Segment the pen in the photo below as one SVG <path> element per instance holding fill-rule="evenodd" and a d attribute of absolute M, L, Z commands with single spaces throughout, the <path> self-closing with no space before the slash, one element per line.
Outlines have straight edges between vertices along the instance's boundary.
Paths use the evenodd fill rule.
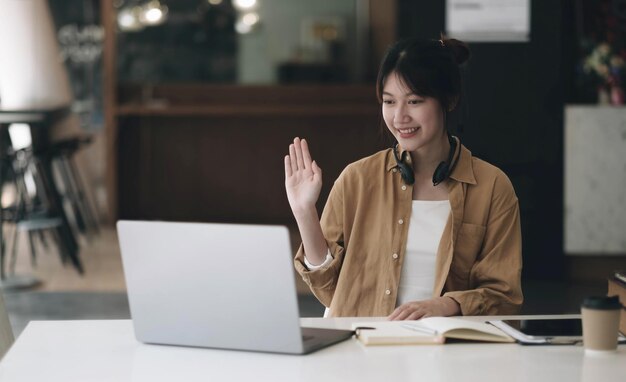
<path fill-rule="evenodd" d="M 411 324 L 402 324 L 401 326 L 407 329 L 420 332 L 429 334 L 434 335 L 438 335 L 438 332 L 435 330 Z"/>

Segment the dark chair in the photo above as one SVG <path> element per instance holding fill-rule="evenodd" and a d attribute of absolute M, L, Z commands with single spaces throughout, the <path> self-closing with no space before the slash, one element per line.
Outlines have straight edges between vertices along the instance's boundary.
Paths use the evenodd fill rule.
<path fill-rule="evenodd" d="M 19 127 L 14 123 L 23 123 L 19 128 L 29 127 L 29 138 L 15 146 L 9 145 L 2 150 L 2 162 L 4 170 L 0 171 L 3 177 L 0 184 L 13 183 L 16 190 L 16 199 L 13 205 L 3 209 L 0 222 L 4 223 L 8 222 L 14 223 L 11 269 L 14 269 L 17 244 L 17 236 L 19 232 L 27 232 L 31 249 L 31 261 L 36 265 L 35 237 L 39 237 L 44 245 L 48 245 L 45 233 L 49 232 L 57 245 L 63 263 L 70 262 L 81 275 L 84 271 L 79 256 L 79 247 L 63 206 L 63 199 L 53 173 L 53 147 L 47 138 L 48 130 L 53 123 L 67 115 L 67 110 L 5 112 L 0 109 L 0 123 L 5 123 L 0 127 Z M 6 241 L 3 236 L 0 251 L 0 276 L 6 277 L 5 264 Z M 0 131 L 3 137 L 8 135 L 4 128 Z"/>
<path fill-rule="evenodd" d="M 77 229 L 88 237 L 91 237 L 99 233 L 99 228 L 98 217 L 87 196 L 87 192 L 76 165 L 74 161 L 74 156 L 78 151 L 92 142 L 92 136 L 80 136 L 59 141 L 53 144 L 48 148 L 40 153 L 40 156 L 52 162 L 58 173 L 61 179 L 58 183 L 62 198 L 74 219 Z"/>
<path fill-rule="evenodd" d="M 48 198 L 40 190 L 45 189 L 42 180 L 37 172 L 35 164 L 36 160 L 29 151 L 21 150 L 14 152 L 8 149 L 4 163 L 10 169 L 5 172 L 4 184 L 11 182 L 15 190 L 15 200 L 13 204 L 3 209 L 2 218 L 2 223 L 11 222 L 14 226 L 12 241 L 10 271 L 14 275 L 18 244 L 18 233 L 27 232 L 30 248 L 32 265 L 36 266 L 36 247 L 34 243 L 34 235 L 38 234 L 43 244 L 48 245 L 43 232 L 49 230 L 59 243 L 59 249 L 62 259 L 66 259 L 64 247 L 67 247 L 67 243 L 62 243 L 62 239 L 56 231 L 63 228 L 63 222 L 61 218 L 52 214 Z M 6 278 L 5 263 L 0 261 L 0 275 Z M 27 178 L 34 183 L 36 193 L 30 193 Z"/>

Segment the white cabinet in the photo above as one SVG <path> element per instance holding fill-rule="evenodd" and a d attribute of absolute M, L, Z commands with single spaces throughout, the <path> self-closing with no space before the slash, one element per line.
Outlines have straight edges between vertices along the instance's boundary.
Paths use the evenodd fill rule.
<path fill-rule="evenodd" d="M 566 106 L 565 111 L 564 180 L 565 222 L 564 233 L 564 246 L 566 254 L 626 254 L 626 107 L 594 106 Z"/>

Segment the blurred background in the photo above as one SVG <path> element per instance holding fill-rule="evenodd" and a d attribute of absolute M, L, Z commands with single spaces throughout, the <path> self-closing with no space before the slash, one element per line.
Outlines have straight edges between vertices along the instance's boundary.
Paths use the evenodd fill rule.
<path fill-rule="evenodd" d="M 468 42 L 473 56 L 463 70 L 463 103 L 454 116 L 455 132 L 473 154 L 502 168 L 512 180 L 520 202 L 523 237 L 525 313 L 576 313 L 584 295 L 605 294 L 607 279 L 626 265 L 626 109 L 624 102 L 626 43 L 626 0 L 530 1 L 444 0 L 0 0 L 0 83 L 1 285 L 15 335 L 32 319 L 129 318 L 128 303 L 114 223 L 119 219 L 280 224 L 290 228 L 294 250 L 300 239 L 286 199 L 282 159 L 293 136 L 308 138 L 313 155 L 324 171 L 324 186 L 318 208 L 320 212 L 334 180 L 347 164 L 391 145 L 383 133 L 374 84 L 377 67 L 388 45 L 405 37 L 439 38 L 441 32 Z M 321 316 L 323 309 L 299 281 L 301 315 Z"/>

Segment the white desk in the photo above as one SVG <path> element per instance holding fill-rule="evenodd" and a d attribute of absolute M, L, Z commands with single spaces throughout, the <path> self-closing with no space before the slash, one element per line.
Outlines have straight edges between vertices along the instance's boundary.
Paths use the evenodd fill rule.
<path fill-rule="evenodd" d="M 620 345 L 617 353 L 599 357 L 585 356 L 582 346 L 523 346 L 515 344 L 457 344 L 410 346 L 365 347 L 352 339 L 306 356 L 299 356 L 150 345 L 141 344 L 135 340 L 132 324 L 130 320 L 109 320 L 105 321 L 34 321 L 29 324 L 0 364 L 0 381 L 169 381 L 315 381 L 319 382 L 342 381 L 507 381 L 586 381 L 597 382 L 626 381 L 626 345 Z M 308 318 L 302 320 L 304 326 L 347 328 L 354 319 L 330 319 Z"/>

